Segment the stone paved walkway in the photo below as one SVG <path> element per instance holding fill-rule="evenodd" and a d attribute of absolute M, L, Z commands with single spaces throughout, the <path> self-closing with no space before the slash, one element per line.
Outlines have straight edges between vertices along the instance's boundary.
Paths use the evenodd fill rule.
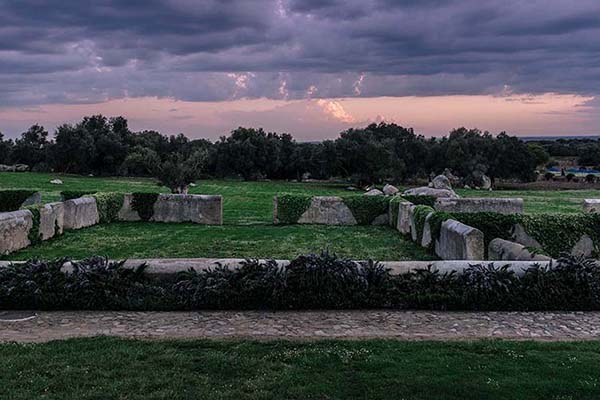
<path fill-rule="evenodd" d="M 600 312 L 544 313 L 518 313 L 498 312 L 476 313 L 405 311 L 321 311 L 299 312 L 226 312 L 38 312 L 36 317 L 18 321 L 0 320 L 0 341 L 40 342 L 58 339 L 104 335 L 141 338 L 217 338 L 292 339 L 345 338 L 349 339 L 390 338 L 410 340 L 458 340 L 487 338 L 551 340 L 581 340 L 600 339 Z"/>

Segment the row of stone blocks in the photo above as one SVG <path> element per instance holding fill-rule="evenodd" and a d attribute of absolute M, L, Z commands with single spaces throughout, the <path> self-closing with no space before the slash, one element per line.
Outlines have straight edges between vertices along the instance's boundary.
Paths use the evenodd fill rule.
<path fill-rule="evenodd" d="M 484 260 L 484 240 L 483 233 L 479 230 L 452 219 L 444 221 L 441 225 L 439 238 L 435 239 L 433 247 L 437 256 L 444 260 Z M 398 204 L 398 216 L 395 222 L 395 228 L 401 233 L 406 235 L 410 234 L 413 241 L 418 241 L 417 229 L 414 212 L 416 206 L 412 202 L 405 201 Z M 430 213 L 425 219 L 420 246 L 430 247 L 433 239 L 431 233 L 430 219 L 434 213 Z"/>
<path fill-rule="evenodd" d="M 157 222 L 193 222 L 203 224 L 222 224 L 222 196 L 186 195 L 159 195 L 154 207 L 154 215 L 151 220 Z M 100 219 L 95 197 L 82 197 L 66 201 L 46 204 L 40 208 L 40 223 L 39 227 L 40 239 L 45 241 L 57 235 L 62 234 L 64 230 L 80 229 L 98 224 Z M 33 226 L 33 213 L 29 210 L 17 210 L 19 211 L 0 213 L 0 254 L 7 254 L 28 247 L 31 243 L 29 234 Z M 125 201 L 118 215 L 118 220 L 131 221 L 140 219 L 136 212 L 131 209 L 131 195 L 125 195 Z"/>

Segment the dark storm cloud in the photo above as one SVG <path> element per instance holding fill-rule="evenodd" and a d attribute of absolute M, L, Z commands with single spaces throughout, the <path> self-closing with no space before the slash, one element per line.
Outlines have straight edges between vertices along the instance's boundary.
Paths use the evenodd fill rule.
<path fill-rule="evenodd" d="M 505 0 L 482 1 L 466 0 L 158 0 L 86 1 L 0 0 L 0 105 L 92 102 L 121 97 L 166 96 L 184 100 L 225 100 L 242 97 L 294 98 L 313 97 L 429 95 L 498 93 L 508 86 L 514 92 L 555 92 L 594 95 L 600 91 L 600 3 L 596 0 L 551 0 L 540 2 Z"/>

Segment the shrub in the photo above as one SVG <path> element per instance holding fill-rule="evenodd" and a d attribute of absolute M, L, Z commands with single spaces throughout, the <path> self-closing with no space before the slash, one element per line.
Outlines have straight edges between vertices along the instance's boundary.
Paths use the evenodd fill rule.
<path fill-rule="evenodd" d="M 600 269 L 595 261 L 572 257 L 559 259 L 553 268 L 534 266 L 517 275 L 504 265 L 472 265 L 461 273 L 436 271 L 428 268 L 392 276 L 381 264 L 372 261 L 358 263 L 327 253 L 316 255 L 300 256 L 286 266 L 279 266 L 273 261 L 248 260 L 239 268 L 227 268 L 223 266 L 201 271 L 192 270 L 178 274 L 174 280 L 160 280 L 148 277 L 144 272 L 145 264 L 132 269 L 123 267 L 123 262 L 111 262 L 99 257 L 72 263 L 70 271 L 63 268 L 64 259 L 52 261 L 31 260 L 22 265 L 10 265 L 0 269 L 0 309 L 51 309 L 112 310 L 185 310 L 218 309 L 357 309 L 369 308 L 522 311 L 543 310 L 600 310 Z"/>
<path fill-rule="evenodd" d="M 63 201 L 65 201 L 82 197 L 87 195 L 88 196 L 97 193 L 96 191 L 63 191 L 60 193 Z"/>
<path fill-rule="evenodd" d="M 544 177 L 546 181 L 550 181 L 554 179 L 554 173 L 550 172 L 546 172 L 544 175 Z"/>
<path fill-rule="evenodd" d="M 389 213 L 390 217 L 391 218 L 389 222 L 392 227 L 396 227 L 397 222 L 398 220 L 399 208 L 399 204 L 404 201 L 406 201 L 403 197 L 399 196 L 395 196 L 390 199 L 389 204 L 388 206 L 391 212 L 390 215 Z"/>
<path fill-rule="evenodd" d="M 433 196 L 427 195 L 403 195 L 402 198 L 416 205 L 426 205 L 430 207 L 433 207 L 437 199 Z"/>
<path fill-rule="evenodd" d="M 138 193 L 132 193 L 132 198 L 131 205 L 133 210 L 137 212 L 141 219 L 147 221 L 151 219 L 154 213 L 154 205 L 158 198 L 158 193 Z"/>
<path fill-rule="evenodd" d="M 585 177 L 585 181 L 588 183 L 592 183 L 596 182 L 597 177 L 593 174 L 587 174 Z"/>
<path fill-rule="evenodd" d="M 297 223 L 302 214 L 308 209 L 311 203 L 312 196 L 300 194 L 283 194 L 277 196 L 277 219 L 279 224 L 293 224 Z"/>
<path fill-rule="evenodd" d="M 7 212 L 19 210 L 26 199 L 33 195 L 36 191 L 28 190 L 0 190 L 0 212 Z"/>
<path fill-rule="evenodd" d="M 40 208 L 43 206 L 37 204 L 24 207 L 32 213 L 32 226 L 28 233 L 28 238 L 32 246 L 41 242 L 40 225 Z"/>
<path fill-rule="evenodd" d="M 567 174 L 566 177 L 567 181 L 571 181 L 575 178 L 575 174 L 571 173 Z"/>
<path fill-rule="evenodd" d="M 100 223 L 107 223 L 115 221 L 120 210 L 123 205 L 124 199 L 124 195 L 121 193 L 106 192 L 102 193 L 97 193 L 93 195 L 96 200 Z"/>
<path fill-rule="evenodd" d="M 342 197 L 344 204 L 349 208 L 357 222 L 358 225 L 370 225 L 379 216 L 383 214 L 387 215 L 390 198 L 386 196 L 376 196 L 355 195 L 351 196 L 346 196 Z"/>

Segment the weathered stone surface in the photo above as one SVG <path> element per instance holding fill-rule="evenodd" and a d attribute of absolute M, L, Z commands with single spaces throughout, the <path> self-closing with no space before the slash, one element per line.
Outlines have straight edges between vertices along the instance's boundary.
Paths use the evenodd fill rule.
<path fill-rule="evenodd" d="M 541 250 L 542 245 L 535 239 L 529 235 L 521 224 L 517 224 L 512 227 L 511 232 L 511 237 L 512 241 L 523 245 L 527 247 L 540 248 Z"/>
<path fill-rule="evenodd" d="M 309 207 L 302 215 L 297 222 L 303 224 L 315 224 L 338 225 L 356 225 L 357 222 L 350 209 L 346 206 L 341 198 L 336 196 L 316 196 L 311 199 L 311 203 Z"/>
<path fill-rule="evenodd" d="M 523 199 L 519 198 L 462 198 L 458 199 L 448 198 L 440 198 L 436 200 L 434 207 L 436 211 L 455 212 L 467 213 L 482 212 L 492 212 L 504 214 L 508 214 L 523 213 Z"/>
<path fill-rule="evenodd" d="M 460 197 L 452 190 L 444 189 L 438 189 L 426 187 L 419 187 L 415 188 L 409 189 L 404 192 L 404 195 L 422 195 L 433 196 L 437 198 L 456 198 Z"/>
<path fill-rule="evenodd" d="M 491 179 L 487 176 L 486 175 L 482 175 L 480 179 L 480 183 L 478 186 L 479 188 L 484 190 L 488 190 L 492 188 L 492 183 Z"/>
<path fill-rule="evenodd" d="M 415 207 L 411 207 L 409 210 L 410 231 L 412 242 L 416 242 L 418 238 L 418 233 L 416 224 L 415 213 Z"/>
<path fill-rule="evenodd" d="M 432 240 L 431 227 L 430 220 L 434 214 L 433 212 L 427 215 L 424 222 L 421 244 L 422 247 L 427 247 L 431 244 Z"/>
<path fill-rule="evenodd" d="M 62 185 L 63 183 L 63 181 L 59 179 L 54 179 L 50 181 L 51 184 Z"/>
<path fill-rule="evenodd" d="M 452 187 L 449 179 L 444 175 L 437 175 L 432 181 L 433 188 L 437 189 L 441 189 L 452 190 Z"/>
<path fill-rule="evenodd" d="M 398 216 L 396 224 L 396 228 L 400 233 L 405 234 L 409 234 L 411 231 L 411 222 L 412 208 L 415 208 L 414 204 L 406 201 L 399 203 Z"/>
<path fill-rule="evenodd" d="M 378 189 L 372 189 L 363 194 L 366 196 L 379 196 L 384 195 L 384 193 Z"/>
<path fill-rule="evenodd" d="M 441 258 L 445 260 L 484 260 L 484 235 L 480 230 L 466 225 L 454 220 L 447 220 L 442 223 L 439 240 L 436 241 L 435 248 L 436 254 Z"/>
<path fill-rule="evenodd" d="M 594 245 L 593 241 L 591 237 L 587 235 L 583 235 L 577 243 L 575 244 L 570 253 L 576 256 L 582 256 L 588 258 L 592 257 L 594 250 Z"/>
<path fill-rule="evenodd" d="M 41 194 L 40 192 L 35 192 L 30 196 L 22 203 L 21 207 L 23 207 L 36 204 L 40 204 L 42 199 Z"/>
<path fill-rule="evenodd" d="M 218 195 L 160 194 L 154 206 L 154 213 L 151 220 L 158 222 L 192 222 L 202 224 L 222 224 L 222 196 Z"/>
<path fill-rule="evenodd" d="M 30 245 L 30 241 L 28 237 L 29 232 L 33 224 L 33 218 L 32 213 L 28 210 L 19 210 L 17 211 L 0 213 L 0 254 L 7 254 L 25 248 Z"/>
<path fill-rule="evenodd" d="M 55 236 L 63 233 L 64 225 L 64 204 L 61 202 L 56 202 L 52 203 L 49 203 L 40 208 L 40 222 L 39 231 L 41 240 L 47 240 Z"/>
<path fill-rule="evenodd" d="M 64 202 L 64 229 L 78 229 L 95 225 L 100 221 L 95 198 L 91 197 L 82 197 L 79 198 L 68 200 Z"/>
<path fill-rule="evenodd" d="M 137 221 L 141 220 L 141 219 L 137 211 L 133 210 L 132 205 L 133 194 L 125 194 L 124 197 L 123 204 L 117 216 L 117 219 L 123 221 Z"/>
<path fill-rule="evenodd" d="M 488 256 L 489 260 L 514 261 L 549 261 L 553 258 L 544 255 L 532 253 L 523 245 L 498 238 L 496 238 L 489 243 L 488 250 Z"/>
<path fill-rule="evenodd" d="M 600 199 L 585 199 L 583 202 L 583 211 L 589 213 L 595 213 L 600 212 Z"/>
<path fill-rule="evenodd" d="M 371 225 L 388 225 L 389 221 L 387 212 L 386 214 L 382 214 L 376 217 L 371 223 Z"/>
<path fill-rule="evenodd" d="M 385 195 L 392 196 L 398 193 L 399 191 L 399 189 L 393 185 L 387 184 L 383 187 L 383 192 Z"/>

